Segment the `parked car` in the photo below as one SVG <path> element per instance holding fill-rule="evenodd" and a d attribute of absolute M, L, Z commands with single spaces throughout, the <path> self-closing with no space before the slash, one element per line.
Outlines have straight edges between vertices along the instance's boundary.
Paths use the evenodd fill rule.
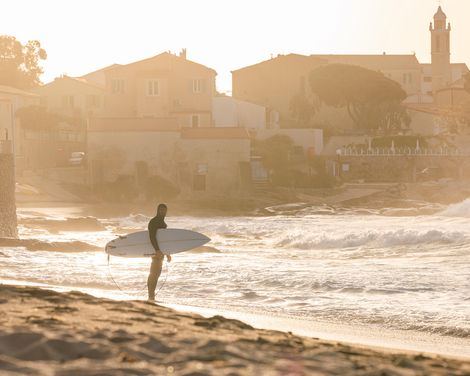
<path fill-rule="evenodd" d="M 68 164 L 72 166 L 78 166 L 83 164 L 85 157 L 85 152 L 72 152 L 70 157 L 68 160 Z"/>

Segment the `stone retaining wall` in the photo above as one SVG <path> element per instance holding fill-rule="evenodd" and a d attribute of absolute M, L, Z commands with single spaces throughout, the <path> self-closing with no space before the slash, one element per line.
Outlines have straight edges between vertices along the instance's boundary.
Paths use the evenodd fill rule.
<path fill-rule="evenodd" d="M 15 197 L 15 181 L 13 157 L 11 153 L 0 153 L 0 237 L 17 237 L 17 223 Z"/>

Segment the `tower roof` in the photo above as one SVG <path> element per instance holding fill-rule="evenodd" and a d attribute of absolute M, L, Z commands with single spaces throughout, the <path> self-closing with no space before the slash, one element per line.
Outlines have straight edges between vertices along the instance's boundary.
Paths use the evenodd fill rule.
<path fill-rule="evenodd" d="M 441 6 L 439 6 L 437 11 L 434 16 L 435 21 L 437 19 L 442 20 L 446 20 L 447 16 L 446 15 L 443 11 Z"/>

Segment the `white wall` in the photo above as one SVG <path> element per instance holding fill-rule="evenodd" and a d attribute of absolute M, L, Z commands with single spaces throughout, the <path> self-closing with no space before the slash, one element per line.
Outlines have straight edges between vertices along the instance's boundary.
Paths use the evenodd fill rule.
<path fill-rule="evenodd" d="M 319 129 L 265 129 L 261 130 L 257 130 L 256 134 L 256 138 L 262 140 L 266 139 L 278 134 L 290 136 L 289 137 L 293 140 L 295 144 L 303 147 L 306 152 L 313 148 L 315 155 L 319 155 L 322 151 L 323 147 L 323 130 Z"/>
<path fill-rule="evenodd" d="M 266 107 L 228 97 L 220 96 L 222 97 L 214 97 L 212 102 L 213 120 L 215 127 L 242 127 L 252 129 L 262 129 L 266 128 Z"/>
<path fill-rule="evenodd" d="M 447 129 L 447 122 L 445 118 L 441 117 L 431 114 L 419 111 L 416 111 L 412 109 L 408 109 L 408 112 L 411 118 L 410 131 L 411 129 L 412 134 L 426 136 L 435 136 L 445 132 Z"/>

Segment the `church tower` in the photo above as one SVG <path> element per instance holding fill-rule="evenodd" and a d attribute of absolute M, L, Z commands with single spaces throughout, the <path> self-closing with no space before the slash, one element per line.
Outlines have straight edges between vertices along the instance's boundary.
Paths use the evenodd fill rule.
<path fill-rule="evenodd" d="M 450 34 L 451 28 L 450 23 L 446 25 L 446 20 L 447 18 L 440 5 L 434 17 L 434 26 L 432 21 L 430 25 L 431 39 L 431 55 L 432 77 L 433 93 L 449 85 L 451 82 L 450 47 Z"/>

